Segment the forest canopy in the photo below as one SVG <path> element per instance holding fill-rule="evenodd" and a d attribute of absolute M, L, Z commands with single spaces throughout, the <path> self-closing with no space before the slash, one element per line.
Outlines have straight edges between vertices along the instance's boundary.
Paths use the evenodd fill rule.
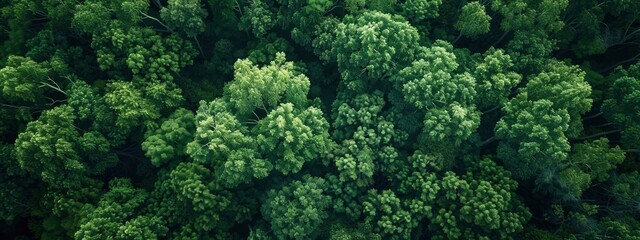
<path fill-rule="evenodd" d="M 0 235 L 2 239 L 318 239 L 347 240 L 400 239 L 640 239 L 640 1 L 627 0 L 161 0 L 0 0 Z"/>

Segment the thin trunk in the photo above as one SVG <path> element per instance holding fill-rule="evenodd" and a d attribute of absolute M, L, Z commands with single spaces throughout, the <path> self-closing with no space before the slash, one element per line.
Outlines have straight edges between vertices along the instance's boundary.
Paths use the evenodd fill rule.
<path fill-rule="evenodd" d="M 582 140 L 586 140 L 591 139 L 597 137 L 604 136 L 609 134 L 621 132 L 620 128 L 615 130 L 613 130 L 599 133 L 587 136 L 574 139 L 574 140 L 578 140 L 578 141 Z"/>
<path fill-rule="evenodd" d="M 586 120 L 587 120 L 599 117 L 600 116 L 604 114 L 601 112 L 594 115 L 588 116 L 587 116 L 582 119 L 583 121 Z"/>
<path fill-rule="evenodd" d="M 481 143 L 480 144 L 479 146 L 484 146 L 497 140 L 495 136 L 492 137 L 488 139 L 487 139 Z"/>
<path fill-rule="evenodd" d="M 500 108 L 500 105 L 498 105 L 490 109 L 483 112 L 481 113 L 484 114 L 490 113 Z"/>
<path fill-rule="evenodd" d="M 510 31 L 505 31 L 501 37 L 495 42 L 490 46 L 494 46 L 494 47 L 502 41 L 506 36 L 509 32 Z"/>

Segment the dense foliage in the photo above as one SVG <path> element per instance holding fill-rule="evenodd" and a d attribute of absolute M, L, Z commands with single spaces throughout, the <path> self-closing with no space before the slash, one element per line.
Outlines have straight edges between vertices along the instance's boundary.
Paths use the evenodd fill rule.
<path fill-rule="evenodd" d="M 0 233 L 1 239 L 515 239 L 640 239 L 640 1 L 630 0 L 243 0 L 0 0 Z"/>

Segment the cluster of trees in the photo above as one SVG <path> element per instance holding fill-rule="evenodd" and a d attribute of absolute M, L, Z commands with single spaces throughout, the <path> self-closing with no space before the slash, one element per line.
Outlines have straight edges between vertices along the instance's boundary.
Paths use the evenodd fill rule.
<path fill-rule="evenodd" d="M 640 239 L 640 41 L 640 1 L 630 0 L 369 0 L 0 0 L 0 235 L 21 239 L 512 239 Z"/>

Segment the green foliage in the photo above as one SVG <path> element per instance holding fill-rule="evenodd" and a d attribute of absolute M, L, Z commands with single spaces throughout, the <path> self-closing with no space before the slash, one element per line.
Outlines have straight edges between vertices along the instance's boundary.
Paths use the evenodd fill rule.
<path fill-rule="evenodd" d="M 371 184 L 374 172 L 377 168 L 376 164 L 389 156 L 393 156 L 395 151 L 390 145 L 393 139 L 401 137 L 395 131 L 392 123 L 381 114 L 385 103 L 381 92 L 376 92 L 373 94 L 362 94 L 346 101 L 342 101 L 336 100 L 333 104 L 334 109 L 333 122 L 333 126 L 334 130 L 333 135 L 336 140 L 341 141 L 341 145 L 336 150 L 334 162 L 339 174 L 340 181 L 345 182 L 353 182 L 359 186 L 365 186 Z M 380 149 L 385 147 L 385 151 L 376 152 L 374 149 Z"/>
<path fill-rule="evenodd" d="M 605 181 L 609 178 L 611 170 L 615 169 L 617 165 L 621 164 L 625 158 L 625 154 L 619 147 L 609 148 L 609 140 L 605 138 L 601 138 L 596 140 L 582 144 L 576 144 L 572 150 L 573 154 L 569 158 L 569 164 L 579 167 L 589 174 L 592 179 L 597 182 L 601 182 Z"/>
<path fill-rule="evenodd" d="M 207 164 L 213 167 L 220 169 L 216 171 L 221 175 L 221 179 L 226 185 L 233 186 L 237 185 L 243 182 L 247 182 L 253 177 L 258 178 L 262 178 L 266 177 L 273 167 L 271 163 L 259 157 L 255 140 L 251 136 L 247 127 L 240 122 L 237 117 L 228 112 L 221 101 L 214 101 L 210 103 L 202 103 L 195 116 L 196 130 L 193 141 L 187 144 L 186 152 L 194 161 Z"/>
<path fill-rule="evenodd" d="M 343 20 L 334 30 L 335 39 L 327 55 L 332 56 L 327 60 L 336 61 L 339 69 L 348 89 L 361 91 L 382 78 L 391 76 L 398 72 L 400 67 L 412 62 L 418 53 L 418 46 L 419 36 L 416 29 L 399 16 L 386 14 L 378 12 L 365 12 L 357 16 L 346 16 Z"/>
<path fill-rule="evenodd" d="M 25 132 L 21 133 L 16 141 L 16 156 L 21 168 L 37 176 L 45 182 L 52 185 L 67 188 L 71 188 L 79 185 L 86 180 L 88 175 L 98 173 L 114 163 L 114 158 L 101 159 L 109 151 L 109 143 L 101 134 L 92 132 L 80 133 L 74 125 L 75 117 L 72 113 L 72 109 L 67 106 L 61 106 L 44 112 L 42 116 L 36 121 L 29 123 Z"/>
<path fill-rule="evenodd" d="M 453 47 L 448 43 L 439 41 L 423 53 L 423 59 L 413 62 L 410 67 L 402 69 L 392 80 L 397 89 L 401 91 L 406 101 L 415 107 L 425 112 L 423 133 L 425 138 L 432 142 L 448 141 L 457 146 L 473 132 L 479 126 L 479 115 L 474 106 L 476 94 L 476 81 L 469 73 L 456 73 L 459 66 L 456 61 L 456 56 L 449 50 Z"/>
<path fill-rule="evenodd" d="M 90 29 L 80 29 L 93 35 L 92 48 L 96 50 L 96 57 L 101 70 L 111 72 L 114 77 L 124 77 L 132 74 L 145 80 L 158 81 L 174 81 L 174 74 L 178 72 L 183 68 L 192 64 L 196 53 L 192 45 L 175 34 L 164 36 L 158 34 L 151 27 L 135 27 L 135 24 L 127 25 L 118 20 L 104 23 L 106 26 L 102 29 L 97 26 L 86 26 Z M 135 8 L 139 7 L 135 3 L 129 11 L 133 11 L 137 17 L 131 18 L 139 18 L 141 11 Z M 83 23 L 88 20 L 77 20 Z M 122 72 L 125 68 L 130 71 Z M 126 6 L 126 2 L 121 5 Z"/>
<path fill-rule="evenodd" d="M 167 26 L 172 30 L 180 32 L 185 34 L 189 37 L 194 37 L 205 30 L 205 25 L 202 19 L 207 16 L 207 12 L 201 8 L 200 0 L 168 0 L 168 5 L 160 10 L 160 16 L 165 21 Z"/>
<path fill-rule="evenodd" d="M 496 125 L 496 137 L 505 140 L 500 142 L 498 149 L 498 157 L 503 160 L 505 165 L 514 175 L 518 179 L 527 179 L 535 176 L 545 169 L 552 168 L 563 162 L 567 157 L 570 146 L 565 133 L 569 127 L 570 116 L 566 109 L 553 109 L 553 102 L 545 99 L 535 101 L 529 100 L 527 94 L 521 93 L 504 107 L 505 115 Z"/>
<path fill-rule="evenodd" d="M 638 239 L 640 232 L 638 145 L 640 141 L 640 68 L 638 57 L 640 2 L 631 0 L 468 0 L 247 0 L 121 0 L 0 0 L 0 229 L 0 236 L 9 239 L 515 239 Z"/>
<path fill-rule="evenodd" d="M 408 0 L 402 4 L 402 8 L 408 18 L 418 21 L 426 19 L 434 18 L 438 17 L 440 5 L 442 5 L 442 0 Z"/>
<path fill-rule="evenodd" d="M 297 72 L 291 62 L 284 62 L 285 58 L 284 54 L 279 54 L 270 65 L 260 68 L 248 60 L 238 61 L 235 66 L 235 80 L 226 85 L 223 97 L 209 103 L 203 102 L 196 114 L 196 131 L 194 140 L 187 145 L 187 152 L 195 161 L 208 164 L 223 176 L 224 185 L 231 187 L 248 182 L 253 178 L 265 178 L 274 169 L 286 175 L 300 171 L 304 163 L 325 156 L 332 142 L 329 137 L 328 131 L 329 125 L 318 108 L 310 107 L 306 96 L 309 89 L 309 81 L 307 77 Z"/>
<path fill-rule="evenodd" d="M 621 205 L 623 210 L 629 211 L 636 217 L 640 215 L 640 208 L 638 208 L 638 200 L 640 196 L 640 187 L 636 184 L 639 179 L 640 181 L 640 175 L 637 170 L 633 172 L 623 174 L 616 178 L 610 190 L 612 195 L 616 201 L 617 204 Z"/>
<path fill-rule="evenodd" d="M 2 99 L 7 99 L 7 101 L 16 102 L 22 101 L 35 102 L 42 94 L 41 84 L 48 82 L 48 78 L 49 70 L 46 68 L 28 58 L 16 56 L 10 56 L 7 60 L 7 64 L 4 68 L 0 69 L 0 86 L 2 90 Z"/>
<path fill-rule="evenodd" d="M 104 194 L 96 207 L 87 215 L 79 229 L 75 234 L 75 239 L 156 239 L 165 235 L 168 229 L 161 225 L 160 218 L 138 215 L 147 200 L 147 194 L 144 190 L 136 189 L 133 187 L 128 179 L 112 179 L 109 184 L 110 190 Z"/>
<path fill-rule="evenodd" d="M 456 30 L 460 31 L 460 34 L 470 38 L 474 39 L 483 34 L 489 32 L 491 17 L 487 15 L 484 5 L 483 5 L 478 2 L 471 2 L 463 6 L 458 20 L 454 26 Z"/>
<path fill-rule="evenodd" d="M 224 223 L 221 218 L 222 213 L 231 203 L 231 197 L 229 192 L 220 190 L 212 181 L 214 178 L 213 173 L 205 167 L 196 163 L 188 163 L 182 162 L 168 173 L 161 175 L 155 185 L 155 189 L 151 194 L 149 209 L 164 222 L 166 227 L 170 229 L 170 232 L 179 236 L 186 234 L 192 235 L 195 237 L 199 236 L 205 232 L 223 226 Z"/>
<path fill-rule="evenodd" d="M 331 198 L 324 193 L 328 183 L 323 179 L 304 175 L 301 181 L 295 180 L 278 190 L 272 190 L 267 193 L 267 198 L 261 209 L 262 214 L 270 224 L 275 236 L 281 239 L 287 238 L 294 239 L 307 239 L 315 235 L 324 221 L 328 216 L 326 210 L 329 206 L 331 202 Z"/>
<path fill-rule="evenodd" d="M 561 19 L 561 14 L 567 6 L 569 2 L 568 0 L 553 1 L 547 0 L 543 1 L 529 0 L 518 0 L 514 1 L 498 0 L 493 0 L 491 6 L 493 10 L 501 14 L 504 18 L 501 23 L 501 28 L 506 31 L 524 31 L 532 29 L 539 29 L 545 32 L 553 33 L 559 31 L 564 25 Z"/>
<path fill-rule="evenodd" d="M 410 212 L 402 208 L 403 207 L 401 201 L 392 190 L 386 190 L 379 192 L 371 190 L 363 203 L 364 208 L 365 222 L 371 224 L 374 230 L 388 236 L 393 236 L 397 238 L 409 238 L 412 228 L 415 227 L 415 223 L 412 219 Z"/>
<path fill-rule="evenodd" d="M 268 159 L 279 159 L 274 162 L 274 169 L 281 172 L 286 175 L 292 173 L 298 172 L 306 161 L 311 161 L 327 154 L 329 148 L 330 142 L 328 130 L 329 126 L 327 121 L 324 119 L 322 111 L 314 107 L 310 107 L 301 111 L 295 108 L 293 104 L 287 103 L 279 106 L 258 122 L 252 131 L 255 136 L 259 151 L 272 154 L 266 154 Z"/>
<path fill-rule="evenodd" d="M 483 54 L 484 58 L 481 62 L 479 62 L 473 71 L 473 74 L 477 83 L 476 91 L 478 95 L 476 102 L 479 109 L 487 109 L 505 104 L 513 88 L 519 83 L 522 78 L 522 76 L 513 70 L 513 62 L 510 56 L 502 50 L 492 48 Z"/>
<path fill-rule="evenodd" d="M 241 21 L 239 26 L 241 30 L 251 30 L 253 34 L 257 37 L 262 37 L 275 26 L 276 22 L 275 17 L 273 13 L 269 7 L 264 1 L 256 0 L 251 0 L 249 5 L 244 8 L 242 17 L 240 19 Z"/>
<path fill-rule="evenodd" d="M 140 123 L 144 123 L 147 127 L 152 126 L 152 122 L 160 117 L 159 114 L 159 109 L 154 105 L 148 99 L 144 97 L 142 92 L 134 86 L 134 84 L 130 82 L 115 81 L 107 84 L 105 97 L 105 102 L 117 117 L 116 122 L 116 126 L 123 128 L 132 128 L 136 126 L 140 126 Z"/>
<path fill-rule="evenodd" d="M 150 158 L 151 162 L 154 166 L 159 167 L 172 160 L 182 157 L 186 155 L 186 145 L 193 138 L 193 134 L 195 131 L 195 125 L 194 115 L 191 111 L 184 109 L 178 109 L 165 120 L 162 123 L 159 128 L 147 132 L 145 139 L 141 146 L 144 151 L 146 156 Z"/>
<path fill-rule="evenodd" d="M 592 102 L 590 98 L 591 92 L 591 88 L 588 83 L 584 80 L 585 73 L 576 66 L 568 66 L 562 63 L 550 63 L 543 72 L 529 79 L 523 91 L 527 91 L 529 99 L 534 100 L 545 99 L 551 101 L 554 109 L 566 109 L 570 117 L 570 127 L 567 133 L 567 137 L 577 137 L 582 130 L 582 126 L 581 115 L 585 113 L 591 108 Z"/>
<path fill-rule="evenodd" d="M 472 164 L 468 172 L 460 177 L 451 172 L 447 172 L 442 179 L 440 196 L 436 199 L 437 206 L 434 211 L 429 229 L 434 232 L 434 239 L 456 239 L 460 238 L 481 239 L 492 239 L 496 238 L 507 239 L 514 233 L 521 231 L 531 216 L 527 209 L 517 198 L 515 191 L 518 183 L 510 178 L 510 173 L 497 165 L 489 158 L 484 158 L 477 162 L 466 162 Z"/>
<path fill-rule="evenodd" d="M 602 109 L 606 114 L 607 118 L 615 123 L 619 127 L 622 129 L 622 138 L 625 146 L 633 147 L 640 143 L 640 130 L 637 124 L 640 119 L 640 98 L 638 97 L 640 93 L 640 81 L 634 75 L 630 76 L 624 76 L 619 78 L 614 81 L 610 88 L 605 101 L 603 102 Z M 637 69 L 637 66 L 632 67 Z"/>
<path fill-rule="evenodd" d="M 292 62 L 285 62 L 285 54 L 278 53 L 275 60 L 267 66 L 261 68 L 254 65 L 250 60 L 239 60 L 234 65 L 234 81 L 225 86 L 225 96 L 229 97 L 230 104 L 238 114 L 243 115 L 249 114 L 257 109 L 261 109 L 267 111 L 276 107 L 281 103 L 286 103 L 288 102 L 301 107 L 305 105 L 306 99 L 310 84 L 308 78 L 302 74 L 296 71 Z"/>
<path fill-rule="evenodd" d="M 334 224 L 331 226 L 329 239 L 332 240 L 380 240 L 383 238 L 378 234 L 376 234 L 371 231 L 371 226 L 367 224 L 360 224 L 356 227 L 349 227 L 342 224 Z"/>

